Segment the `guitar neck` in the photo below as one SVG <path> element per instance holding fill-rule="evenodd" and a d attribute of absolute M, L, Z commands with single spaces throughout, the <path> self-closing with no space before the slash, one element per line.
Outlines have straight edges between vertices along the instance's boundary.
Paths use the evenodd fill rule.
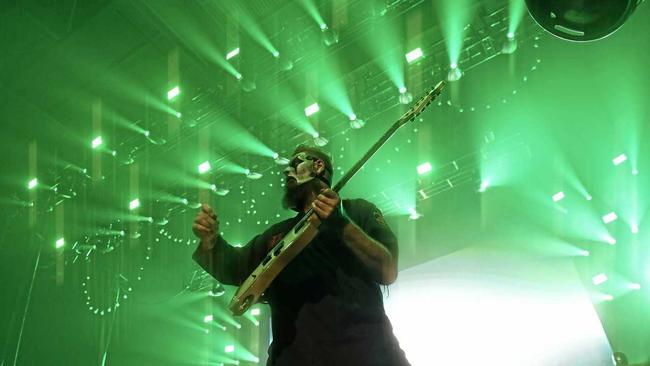
<path fill-rule="evenodd" d="M 332 189 L 336 192 L 339 192 L 347 183 L 365 164 L 369 160 L 390 137 L 403 125 L 402 118 L 395 123 L 391 127 L 376 143 L 372 145 L 368 152 L 353 166 L 349 169 L 347 173 L 338 181 Z"/>

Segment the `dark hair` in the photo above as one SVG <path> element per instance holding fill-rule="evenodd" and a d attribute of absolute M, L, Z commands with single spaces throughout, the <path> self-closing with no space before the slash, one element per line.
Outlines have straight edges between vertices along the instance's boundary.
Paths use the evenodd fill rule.
<path fill-rule="evenodd" d="M 331 186 L 331 182 L 334 173 L 331 156 L 319 148 L 314 146 L 306 145 L 302 144 L 297 146 L 292 155 L 293 156 L 301 152 L 305 152 L 312 156 L 317 158 L 323 161 L 325 166 L 325 170 L 329 173 L 329 177 L 327 177 Z"/>

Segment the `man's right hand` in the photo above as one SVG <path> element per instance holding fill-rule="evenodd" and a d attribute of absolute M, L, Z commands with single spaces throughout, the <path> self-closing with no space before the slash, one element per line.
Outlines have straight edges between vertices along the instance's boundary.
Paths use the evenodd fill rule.
<path fill-rule="evenodd" d="M 193 232 L 201 241 L 201 246 L 205 249 L 211 249 L 214 245 L 214 243 L 219 231 L 219 223 L 217 215 L 210 206 L 204 203 L 197 214 L 193 224 Z"/>

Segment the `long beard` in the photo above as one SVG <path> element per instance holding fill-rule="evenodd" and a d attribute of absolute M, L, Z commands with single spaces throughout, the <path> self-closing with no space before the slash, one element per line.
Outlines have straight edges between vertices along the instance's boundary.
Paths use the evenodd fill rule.
<path fill-rule="evenodd" d="M 306 206 L 308 198 L 309 199 L 319 192 L 325 185 L 320 179 L 316 178 L 302 184 L 291 185 L 287 184 L 285 186 L 285 192 L 282 201 L 284 209 L 290 209 L 299 212 Z"/>

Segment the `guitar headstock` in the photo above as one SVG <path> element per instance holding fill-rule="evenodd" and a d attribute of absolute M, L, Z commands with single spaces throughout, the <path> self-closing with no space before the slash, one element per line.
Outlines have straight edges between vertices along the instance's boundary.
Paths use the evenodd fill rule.
<path fill-rule="evenodd" d="M 445 81 L 441 81 L 427 93 L 419 100 L 399 119 L 398 123 L 400 127 L 405 124 L 412 120 L 425 110 L 441 93 L 445 85 Z"/>

